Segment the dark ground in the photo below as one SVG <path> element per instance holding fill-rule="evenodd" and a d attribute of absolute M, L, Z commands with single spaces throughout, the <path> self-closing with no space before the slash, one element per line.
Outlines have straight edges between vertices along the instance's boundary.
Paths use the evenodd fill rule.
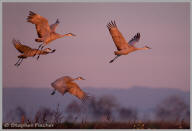
<path fill-rule="evenodd" d="M 126 123 L 108 122 L 97 122 L 89 123 L 85 122 L 77 123 L 63 122 L 65 123 L 47 124 L 24 124 L 26 123 L 22 124 L 18 123 L 18 124 L 9 123 L 9 125 L 5 123 L 3 125 L 3 129 L 190 129 L 190 125 L 187 123 L 179 123 L 161 122 L 144 122 L 146 123 L 138 122 L 137 123 L 131 122 Z"/>

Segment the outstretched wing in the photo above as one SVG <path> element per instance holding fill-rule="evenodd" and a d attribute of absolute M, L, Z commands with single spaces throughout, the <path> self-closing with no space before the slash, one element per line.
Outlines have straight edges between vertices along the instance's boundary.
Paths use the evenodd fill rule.
<path fill-rule="evenodd" d="M 33 50 L 33 49 L 25 45 L 21 44 L 22 43 L 18 40 L 13 39 L 12 42 L 17 50 L 21 53 L 27 52 Z"/>
<path fill-rule="evenodd" d="M 128 48 L 128 46 L 129 46 L 121 33 L 118 29 L 116 25 L 115 20 L 114 22 L 112 21 L 108 23 L 107 26 L 114 42 L 118 50 L 122 50 L 123 49 Z"/>
<path fill-rule="evenodd" d="M 67 92 L 66 84 L 65 79 L 65 77 L 60 77 L 62 78 L 59 78 L 52 83 L 51 82 L 51 86 L 63 95 Z"/>
<path fill-rule="evenodd" d="M 58 18 L 55 23 L 50 26 L 52 32 L 55 32 L 57 25 L 58 27 L 59 22 Z"/>
<path fill-rule="evenodd" d="M 41 38 L 45 36 L 51 32 L 50 26 L 49 25 L 47 19 L 43 17 L 38 14 L 35 13 L 31 11 L 29 11 L 29 16 L 27 17 L 27 21 L 33 24 L 35 24 L 37 32 L 39 38 Z"/>
<path fill-rule="evenodd" d="M 128 43 L 133 46 L 140 40 L 140 33 L 137 33 Z"/>
<path fill-rule="evenodd" d="M 69 93 L 75 96 L 80 99 L 80 100 L 85 101 L 88 97 L 86 93 L 80 89 L 80 88 L 76 83 L 72 82 L 71 81 L 68 85 L 68 89 L 69 87 L 68 91 Z"/>

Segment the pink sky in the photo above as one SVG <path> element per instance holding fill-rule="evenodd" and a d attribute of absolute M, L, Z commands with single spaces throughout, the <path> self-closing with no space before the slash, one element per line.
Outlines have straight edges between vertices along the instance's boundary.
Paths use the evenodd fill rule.
<path fill-rule="evenodd" d="M 190 27 L 190 2 L 180 3 L 3 3 L 3 87 L 42 87 L 51 88 L 50 83 L 59 77 L 64 75 L 68 75 L 73 77 L 82 76 L 87 80 L 78 82 L 83 87 L 109 87 L 128 88 L 134 86 L 147 86 L 155 88 L 160 87 L 178 88 L 184 90 L 189 90 L 190 86 L 189 84 L 190 80 L 189 76 L 190 72 L 189 68 L 190 42 Z M 55 53 L 40 57 L 38 61 L 34 58 L 25 59 L 19 68 L 15 67 L 14 65 L 18 59 L 16 55 L 20 55 L 11 43 L 13 38 L 20 40 L 22 43 L 37 49 L 39 44 L 34 41 L 37 36 L 35 26 L 30 23 L 26 22 L 29 10 L 39 14 L 48 19 L 50 25 L 54 23 L 58 17 L 60 23 L 56 31 L 59 33 L 66 33 L 71 32 L 77 35 L 77 37 L 71 38 L 64 38 L 53 41 L 48 47 L 56 50 Z M 114 57 L 114 52 L 116 48 L 108 31 L 106 25 L 111 20 L 115 20 L 119 29 L 127 41 L 131 39 L 137 32 L 141 32 L 141 39 L 135 46 L 142 47 L 146 45 L 150 46 L 152 50 L 137 51 L 126 56 L 122 56 L 111 64 L 107 63 Z"/>

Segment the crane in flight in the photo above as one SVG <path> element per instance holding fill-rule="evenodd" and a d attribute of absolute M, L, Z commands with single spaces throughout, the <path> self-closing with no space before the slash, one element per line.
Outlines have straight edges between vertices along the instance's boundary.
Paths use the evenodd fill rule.
<path fill-rule="evenodd" d="M 58 18 L 55 23 L 51 25 L 48 24 L 48 20 L 47 19 L 43 17 L 38 14 L 31 11 L 29 11 L 29 16 L 27 17 L 27 21 L 33 24 L 35 24 L 36 29 L 38 37 L 38 38 L 35 39 L 36 42 L 43 42 L 43 44 L 40 44 L 38 48 L 42 50 L 44 46 L 45 46 L 51 42 L 59 38 L 61 38 L 67 36 L 76 36 L 75 34 L 71 33 L 64 34 L 60 34 L 55 32 L 57 25 L 58 27 L 59 22 Z M 37 58 L 38 60 L 40 56 L 40 53 Z"/>
<path fill-rule="evenodd" d="M 43 49 L 45 50 L 32 49 L 31 47 L 21 44 L 22 43 L 18 40 L 13 39 L 12 42 L 15 48 L 21 53 L 23 53 L 17 57 L 19 58 L 15 65 L 16 66 L 18 67 L 22 62 L 24 58 L 25 60 L 27 57 L 31 57 L 35 55 L 33 54 L 40 54 L 44 55 L 55 52 L 55 49 L 53 50 L 49 48 Z"/>
<path fill-rule="evenodd" d="M 84 102 L 90 97 L 86 94 L 88 93 L 86 93 L 82 90 L 80 88 L 74 81 L 77 80 L 85 80 L 84 78 L 80 77 L 74 78 L 74 79 L 69 76 L 64 76 L 62 77 L 61 77 L 57 79 L 52 83 L 51 84 L 51 85 L 54 89 L 52 93 L 50 94 L 53 95 L 57 92 L 55 91 L 57 91 L 61 93 L 63 95 L 68 92 L 69 93 L 74 96 L 75 96 L 83 102 Z"/>
<path fill-rule="evenodd" d="M 126 55 L 137 50 L 146 50 L 151 49 L 150 47 L 146 46 L 142 47 L 144 48 L 139 48 L 135 47 L 135 44 L 139 41 L 140 37 L 140 33 L 138 33 L 127 43 L 125 39 L 121 33 L 118 29 L 115 21 L 112 21 L 107 24 L 107 27 L 109 31 L 111 36 L 112 36 L 113 42 L 114 42 L 116 46 L 118 51 L 116 51 L 114 52 L 116 56 L 116 57 L 109 62 L 110 63 L 111 63 L 116 59 L 122 55 Z"/>

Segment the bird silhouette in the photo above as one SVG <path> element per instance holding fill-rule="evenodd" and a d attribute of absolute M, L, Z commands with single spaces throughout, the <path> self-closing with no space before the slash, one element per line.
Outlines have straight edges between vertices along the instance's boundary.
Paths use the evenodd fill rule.
<path fill-rule="evenodd" d="M 122 55 L 126 55 L 137 50 L 144 50 L 151 49 L 150 47 L 146 46 L 142 47 L 144 48 L 139 48 L 135 47 L 135 44 L 139 41 L 140 37 L 140 33 L 138 33 L 127 43 L 125 39 L 121 33 L 118 29 L 115 21 L 112 21 L 107 24 L 107 26 L 109 31 L 116 46 L 118 51 L 116 51 L 114 52 L 116 56 L 116 57 L 109 62 L 110 63 L 111 63 L 120 56 Z"/>
<path fill-rule="evenodd" d="M 75 96 L 79 99 L 83 101 L 81 102 L 85 102 L 86 100 L 86 98 L 87 100 L 89 96 L 82 90 L 80 88 L 74 81 L 77 80 L 85 80 L 84 78 L 80 77 L 74 78 L 74 79 L 69 76 L 64 76 L 62 77 L 61 77 L 56 80 L 52 83 L 51 84 L 51 85 L 54 89 L 52 93 L 50 94 L 53 95 L 54 95 L 56 91 L 56 90 L 62 94 L 63 95 L 68 92 L 69 93 L 74 96 Z"/>
<path fill-rule="evenodd" d="M 47 49 L 41 50 L 33 49 L 28 46 L 21 44 L 22 43 L 18 40 L 13 39 L 12 42 L 15 48 L 21 53 L 23 53 L 17 57 L 19 58 L 15 65 L 16 66 L 18 67 L 22 62 L 24 58 L 25 60 L 27 57 L 31 57 L 34 56 L 35 53 L 44 55 L 55 52 L 56 51 L 49 48 L 45 48 Z"/>
<path fill-rule="evenodd" d="M 29 11 L 29 16 L 27 17 L 27 21 L 33 24 L 35 24 L 36 29 L 38 37 L 38 38 L 34 40 L 37 42 L 43 42 L 43 44 L 40 44 L 38 48 L 42 50 L 44 46 L 45 46 L 50 43 L 50 42 L 59 38 L 61 38 L 65 36 L 76 36 L 76 35 L 72 33 L 62 34 L 64 35 L 55 32 L 57 25 L 58 27 L 59 22 L 58 18 L 55 23 L 51 25 L 48 24 L 48 20 L 45 18 L 31 11 Z M 40 55 L 39 53 L 39 56 L 36 58 L 39 59 Z"/>

